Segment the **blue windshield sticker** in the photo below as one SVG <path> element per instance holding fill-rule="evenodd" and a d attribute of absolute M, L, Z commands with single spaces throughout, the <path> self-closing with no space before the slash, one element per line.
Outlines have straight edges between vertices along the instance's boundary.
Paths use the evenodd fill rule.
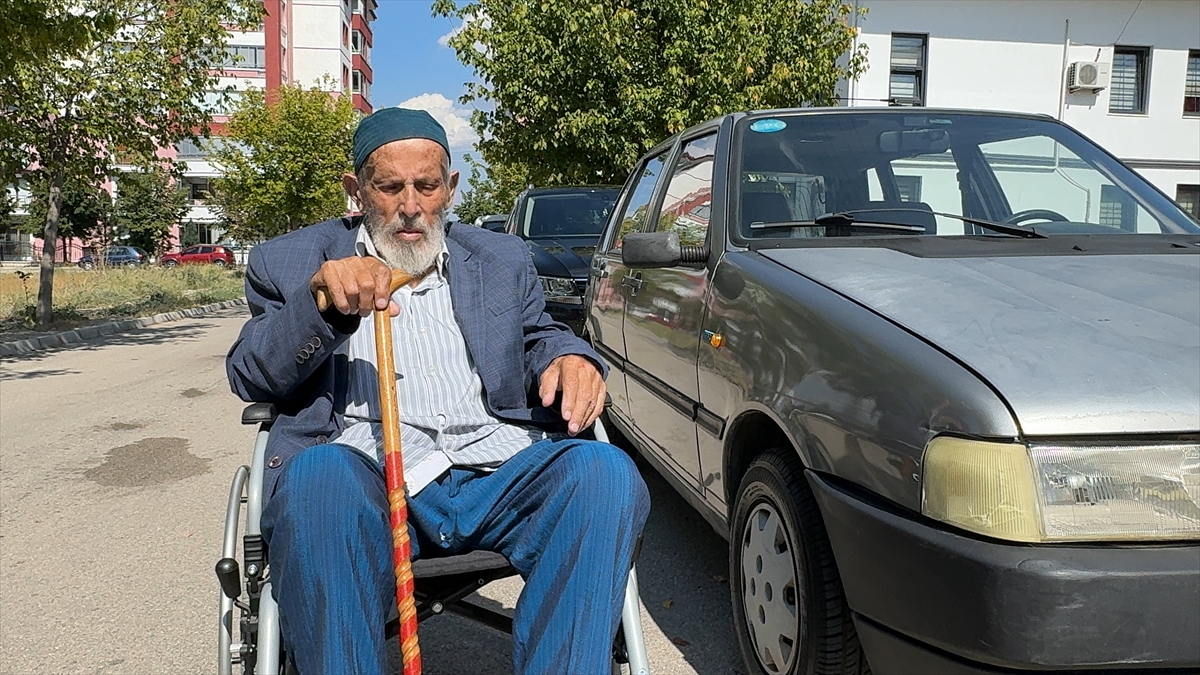
<path fill-rule="evenodd" d="M 769 133 L 783 130 L 788 125 L 783 120 L 770 118 L 772 119 L 760 119 L 750 124 L 750 130 L 761 133 Z"/>

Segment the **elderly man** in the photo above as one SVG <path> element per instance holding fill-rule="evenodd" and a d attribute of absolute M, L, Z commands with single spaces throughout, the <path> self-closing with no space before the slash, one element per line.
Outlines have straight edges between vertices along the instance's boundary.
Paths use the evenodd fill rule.
<path fill-rule="evenodd" d="M 301 674 L 368 675 L 386 670 L 384 625 L 395 596 L 373 345 L 373 310 L 389 308 L 393 327 L 413 555 L 444 555 L 485 548 L 505 555 L 527 581 L 515 610 L 513 660 L 516 673 L 607 673 L 633 547 L 649 512 L 648 492 L 628 456 L 610 445 L 573 438 L 598 418 L 604 402 L 603 363 L 591 348 L 545 314 L 541 287 L 525 245 L 514 237 L 445 221 L 460 176 L 451 170 L 444 129 L 425 112 L 389 107 L 362 120 L 353 138 L 354 173 L 343 177 L 346 190 L 365 215 L 326 221 L 276 238 L 252 250 L 245 287 L 252 314 L 226 358 L 231 387 L 243 400 L 275 403 L 280 414 L 270 437 L 262 524 L 285 639 Z M 388 297 L 390 269 L 429 274 Z M 320 313 L 313 293 L 327 287 L 335 305 Z"/>

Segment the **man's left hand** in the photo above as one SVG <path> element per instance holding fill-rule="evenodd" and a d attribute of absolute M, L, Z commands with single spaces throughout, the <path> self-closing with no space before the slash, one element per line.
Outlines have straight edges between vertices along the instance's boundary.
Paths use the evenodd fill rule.
<path fill-rule="evenodd" d="M 576 355 L 566 355 L 554 359 L 540 377 L 539 391 L 543 407 L 553 405 L 557 392 L 562 391 L 561 413 L 571 436 L 591 426 L 602 412 L 606 394 L 606 385 L 597 367 L 589 359 Z"/>

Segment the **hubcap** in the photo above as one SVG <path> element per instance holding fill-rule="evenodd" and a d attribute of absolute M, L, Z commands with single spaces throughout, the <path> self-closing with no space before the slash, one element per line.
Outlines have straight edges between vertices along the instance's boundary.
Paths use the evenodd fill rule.
<path fill-rule="evenodd" d="M 790 671 L 797 656 L 798 637 L 800 633 L 799 592 L 796 580 L 793 542 L 780 515 L 772 505 L 764 502 L 754 506 L 746 523 L 741 541 L 742 583 L 743 600 L 746 621 L 759 663 L 769 673 L 785 673 Z"/>

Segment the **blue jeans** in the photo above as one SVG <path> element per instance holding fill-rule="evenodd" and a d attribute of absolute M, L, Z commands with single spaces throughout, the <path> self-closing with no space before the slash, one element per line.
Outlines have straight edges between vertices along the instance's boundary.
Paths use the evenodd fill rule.
<path fill-rule="evenodd" d="M 649 494 L 631 459 L 620 449 L 591 440 L 546 440 L 530 446 L 491 473 L 454 468 L 408 501 L 410 534 L 414 556 L 444 555 L 482 549 L 502 553 L 527 582 L 516 605 L 513 623 L 513 671 L 518 674 L 591 675 L 611 672 L 611 647 L 618 625 L 633 548 L 649 514 Z M 262 532 L 268 544 L 273 591 L 279 604 L 283 637 L 301 675 L 382 675 L 386 670 L 385 625 L 396 595 L 384 477 L 379 464 L 345 445 L 327 444 L 311 447 L 293 458 L 285 468 L 263 513 Z"/>

